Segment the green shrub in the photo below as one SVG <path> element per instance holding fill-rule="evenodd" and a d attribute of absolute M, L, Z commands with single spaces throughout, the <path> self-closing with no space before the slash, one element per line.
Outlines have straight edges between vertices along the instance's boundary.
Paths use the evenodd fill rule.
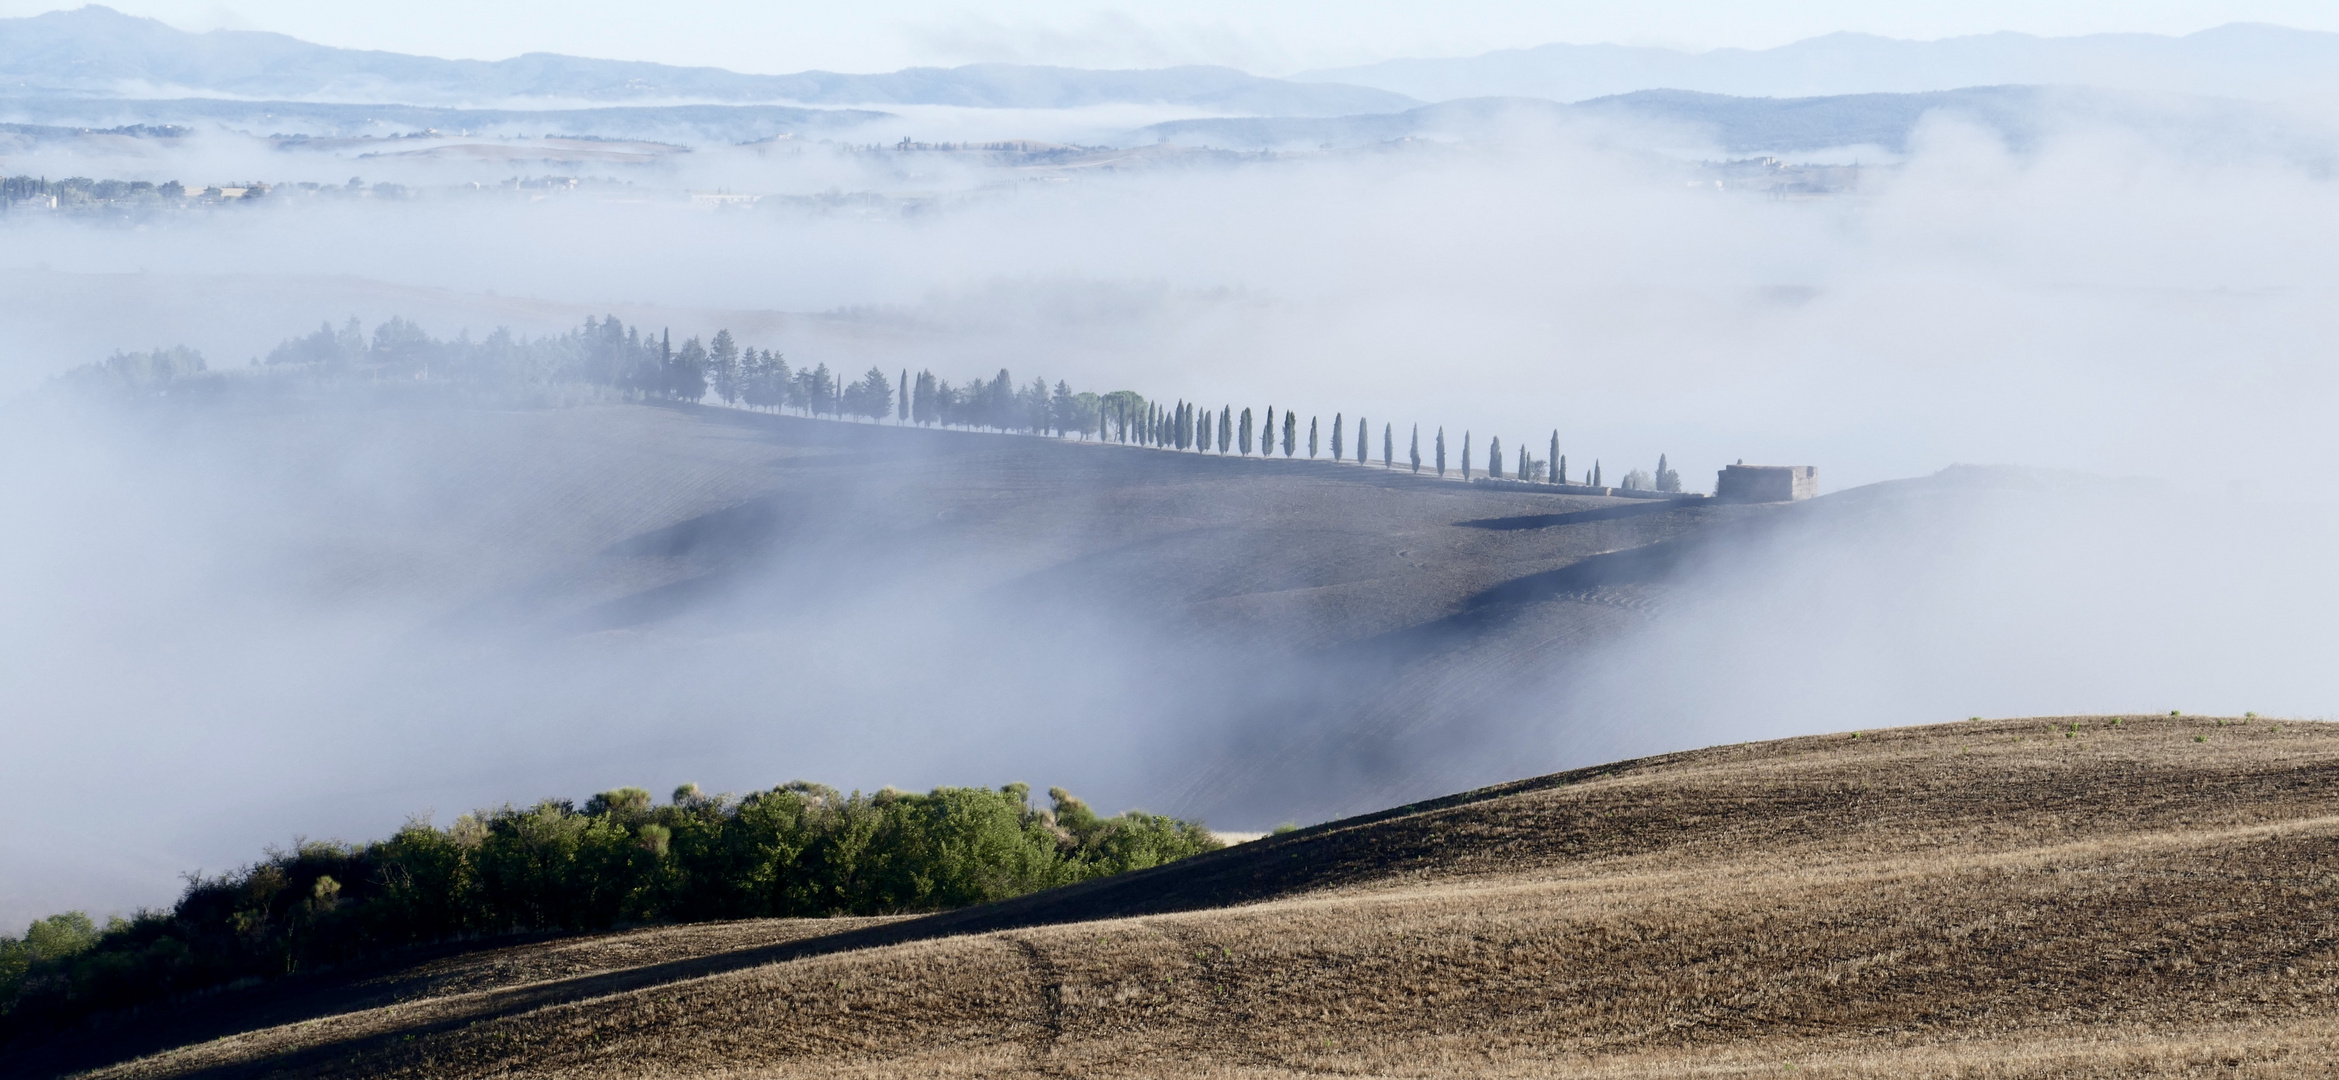
<path fill-rule="evenodd" d="M 414 818 L 387 839 L 359 846 L 308 841 L 231 874 L 193 879 L 170 912 L 145 912 L 100 930 L 78 912 L 36 922 L 24 939 L 0 938 L 0 1039 L 96 1010 L 133 1004 L 245 978 L 264 978 L 379 957 L 415 945 L 506 933 L 600 930 L 618 925 L 758 917 L 892 914 L 956 908 L 1169 862 L 1223 846 L 1199 824 L 1136 811 L 1104 818 L 1060 788 L 1049 810 L 1029 806 L 1027 785 L 845 795 L 822 785 L 798 782 L 741 797 L 704 795 L 687 784 L 663 807 L 641 788 L 621 788 L 593 796 L 581 810 L 565 799 L 478 811 L 441 828 Z"/>

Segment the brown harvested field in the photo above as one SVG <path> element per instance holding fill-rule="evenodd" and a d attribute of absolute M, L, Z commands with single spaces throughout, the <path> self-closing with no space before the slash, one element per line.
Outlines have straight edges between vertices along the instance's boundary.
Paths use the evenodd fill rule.
<path fill-rule="evenodd" d="M 395 998 L 212 1029 L 180 1049 L 97 1070 L 101 1077 L 351 1076 L 472 1077 L 1314 1076 L 2323 1076 L 2339 1059 L 2339 730 L 2325 724 L 2162 716 L 1981 721 L 1715 748 L 1541 778 L 1268 838 L 1173 866 L 984 908 L 809 937 L 806 922 L 689 927 L 529 946 L 416 968 Z"/>

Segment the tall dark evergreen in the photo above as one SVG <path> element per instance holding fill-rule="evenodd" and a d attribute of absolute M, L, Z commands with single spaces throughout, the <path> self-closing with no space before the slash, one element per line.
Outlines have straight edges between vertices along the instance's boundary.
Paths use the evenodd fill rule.
<path fill-rule="evenodd" d="M 1490 437 L 1489 458 L 1489 466 L 1488 473 L 1491 478 L 1501 479 L 1504 469 L 1504 460 L 1499 437 Z M 1467 464 L 1465 464 L 1465 476 L 1467 473 Z M 1465 452 L 1467 462 L 1467 448 Z"/>
<path fill-rule="evenodd" d="M 1592 486 L 1598 487 L 1605 486 L 1601 468 L 1599 461 L 1596 459 L 1590 482 Z"/>
<path fill-rule="evenodd" d="M 1213 417 L 1205 410 L 1198 410 L 1196 446 L 1198 451 L 1206 453 L 1211 449 L 1213 435 L 1212 431 Z"/>
<path fill-rule="evenodd" d="M 1436 433 L 1435 454 L 1435 463 L 1437 476 L 1443 477 L 1446 472 L 1446 446 L 1441 426 Z"/>
<path fill-rule="evenodd" d="M 1471 455 L 1471 433 L 1466 430 L 1462 445 L 1461 460 L 1461 478 L 1466 481 L 1470 478 L 1472 464 Z"/>
<path fill-rule="evenodd" d="M 1554 471 L 1558 478 L 1557 482 L 1563 484 L 1569 483 L 1568 478 L 1568 471 L 1565 456 L 1561 454 L 1557 459 Z"/>
<path fill-rule="evenodd" d="M 1286 410 L 1284 417 L 1282 444 L 1283 453 L 1286 458 L 1294 457 L 1296 440 L 1296 414 L 1290 410 Z"/>
<path fill-rule="evenodd" d="M 1308 432 L 1307 446 L 1311 459 L 1317 457 L 1319 452 L 1318 423 L 1318 417 L 1311 416 L 1310 426 Z"/>
<path fill-rule="evenodd" d="M 1270 404 L 1263 415 L 1259 443 L 1261 457 L 1272 457 L 1275 437 L 1275 421 L 1276 413 L 1274 407 Z"/>
<path fill-rule="evenodd" d="M 1343 446 L 1344 414 L 1336 413 L 1335 419 L 1331 432 L 1331 441 L 1330 446 L 1332 461 L 1337 462 L 1344 460 Z"/>
<path fill-rule="evenodd" d="M 1360 417 L 1358 431 L 1355 441 L 1355 461 L 1361 466 L 1367 464 L 1369 448 L 1369 424 L 1365 418 Z"/>
<path fill-rule="evenodd" d="M 1384 427 L 1383 456 L 1384 456 L 1384 469 L 1393 469 L 1393 425 L 1385 422 Z M 1414 458 L 1418 458 L 1417 452 Z"/>
<path fill-rule="evenodd" d="M 1240 418 L 1239 451 L 1242 456 L 1248 456 L 1251 452 L 1253 441 L 1253 418 L 1251 410 L 1247 407 L 1243 411 Z"/>
<path fill-rule="evenodd" d="M 1418 424 L 1414 424 L 1412 430 L 1409 451 L 1409 458 L 1412 472 L 1417 474 L 1421 471 L 1422 461 L 1418 433 Z"/>
<path fill-rule="evenodd" d="M 1549 451 L 1549 482 L 1555 484 L 1564 483 L 1564 459 L 1560 453 L 1558 432 L 1554 429 L 1550 438 Z"/>
<path fill-rule="evenodd" d="M 668 395 L 678 401 L 695 403 L 704 397 L 708 390 L 706 374 L 708 362 L 708 354 L 703 344 L 694 336 L 687 340 L 682 348 L 673 352 L 668 362 L 666 383 Z"/>
<path fill-rule="evenodd" d="M 905 368 L 901 371 L 899 386 L 901 390 L 897 411 L 897 423 L 907 423 L 911 413 L 911 398 L 912 392 L 909 374 Z"/>
<path fill-rule="evenodd" d="M 712 340 L 708 352 L 707 373 L 717 396 L 727 404 L 737 404 L 742 396 L 744 368 L 740 349 L 735 339 L 727 329 L 720 329 Z"/>
<path fill-rule="evenodd" d="M 1231 406 L 1223 406 L 1220 415 L 1217 448 L 1218 452 L 1223 455 L 1229 450 L 1232 439 L 1231 421 L 1232 417 Z M 1248 420 L 1246 416 L 1245 424 L 1247 429 Z"/>

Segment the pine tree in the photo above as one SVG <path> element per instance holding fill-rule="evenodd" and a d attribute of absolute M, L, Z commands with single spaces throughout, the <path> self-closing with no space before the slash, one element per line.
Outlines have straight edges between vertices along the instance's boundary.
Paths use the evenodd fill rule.
<path fill-rule="evenodd" d="M 1489 452 L 1489 477 L 1496 479 L 1501 479 L 1504 468 L 1504 460 L 1499 437 L 1491 437 Z"/>
<path fill-rule="evenodd" d="M 1558 433 L 1555 428 L 1551 434 L 1549 454 L 1550 469 L 1549 482 L 1555 484 L 1564 483 L 1564 458 L 1560 455 Z"/>
<path fill-rule="evenodd" d="M 1319 449 L 1318 430 L 1318 418 L 1312 415 L 1309 430 L 1307 444 L 1311 459 L 1317 458 Z"/>
<path fill-rule="evenodd" d="M 1230 449 L 1232 442 L 1232 419 L 1231 406 L 1223 406 L 1219 417 L 1218 426 L 1217 450 L 1222 456 Z"/>
<path fill-rule="evenodd" d="M 1336 463 L 1344 459 L 1343 447 L 1344 415 L 1336 412 L 1335 420 L 1331 434 L 1331 442 L 1330 447 L 1332 460 Z"/>
<path fill-rule="evenodd" d="M 1246 407 L 1241 416 L 1240 424 L 1239 445 L 1240 454 L 1247 457 L 1251 452 L 1253 440 L 1253 417 L 1250 409 Z"/>
<path fill-rule="evenodd" d="M 736 404 L 741 397 L 743 377 L 742 353 L 728 329 L 721 329 L 714 337 L 709 348 L 706 370 L 717 396 L 727 404 Z"/>
<path fill-rule="evenodd" d="M 1435 463 L 1437 476 L 1444 477 L 1446 470 L 1445 439 L 1443 435 L 1442 426 L 1436 431 L 1435 448 Z"/>
<path fill-rule="evenodd" d="M 912 385 L 905 367 L 901 372 L 899 385 L 901 389 L 901 395 L 897 407 L 897 423 L 907 423 L 911 414 L 911 403 Z"/>
<path fill-rule="evenodd" d="M 1260 452 L 1262 457 L 1272 457 L 1275 434 L 1275 409 L 1271 405 L 1266 408 L 1260 433 Z"/>
<path fill-rule="evenodd" d="M 1285 410 L 1284 417 L 1282 444 L 1283 453 L 1286 458 L 1294 457 L 1296 438 L 1296 414 L 1289 410 Z"/>
<path fill-rule="evenodd" d="M 1054 432 L 1060 438 L 1066 434 L 1075 418 L 1078 408 L 1073 394 L 1070 390 L 1067 382 L 1059 380 L 1052 393 L 1050 401 L 1050 413 Z"/>

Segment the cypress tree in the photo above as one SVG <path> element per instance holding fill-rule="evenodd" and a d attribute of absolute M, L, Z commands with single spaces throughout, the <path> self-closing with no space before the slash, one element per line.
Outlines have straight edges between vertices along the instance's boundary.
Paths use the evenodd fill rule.
<path fill-rule="evenodd" d="M 1409 451 L 1409 456 L 1412 472 L 1418 474 L 1421 468 L 1422 459 L 1420 452 L 1418 433 L 1418 424 L 1414 424 L 1412 430 Z"/>
<path fill-rule="evenodd" d="M 1284 414 L 1282 445 L 1284 456 L 1288 459 L 1294 455 L 1296 442 L 1296 414 L 1287 409 Z"/>
<path fill-rule="evenodd" d="M 1197 436 L 1196 440 L 1198 452 L 1207 452 L 1210 448 L 1212 437 L 1212 416 L 1204 411 L 1198 415 Z"/>
<path fill-rule="evenodd" d="M 1318 438 L 1318 418 L 1311 415 L 1311 421 L 1308 433 L 1308 448 L 1312 459 L 1318 456 L 1319 443 Z"/>
<path fill-rule="evenodd" d="M 1533 479 L 1532 472 L 1533 463 L 1531 457 L 1522 447 L 1518 452 L 1518 457 L 1515 478 L 1521 481 L 1529 481 Z"/>
<path fill-rule="evenodd" d="M 1471 433 L 1466 430 L 1462 445 L 1461 462 L 1461 478 L 1466 481 L 1469 479 L 1471 470 Z"/>
<path fill-rule="evenodd" d="M 1557 458 L 1557 463 L 1555 467 L 1555 472 L 1558 477 L 1558 483 L 1563 484 L 1568 483 L 1567 476 L 1568 472 L 1564 455 Z"/>
<path fill-rule="evenodd" d="M 1605 486 L 1599 461 L 1596 458 L 1594 470 L 1592 472 L 1591 485 L 1596 487 Z"/>
<path fill-rule="evenodd" d="M 1217 450 L 1222 455 L 1226 453 L 1230 447 L 1232 436 L 1230 423 L 1232 418 L 1231 406 L 1223 406 L 1219 419 L 1218 430 Z"/>
<path fill-rule="evenodd" d="M 1356 437 L 1356 461 L 1361 466 L 1367 463 L 1369 446 L 1369 424 L 1365 418 L 1360 418 L 1358 435 Z"/>
<path fill-rule="evenodd" d="M 911 384 L 905 367 L 901 373 L 901 380 L 899 384 L 903 392 L 897 404 L 897 423 L 907 423 L 911 409 Z"/>
<path fill-rule="evenodd" d="M 1261 456 L 1272 457 L 1275 438 L 1275 424 L 1276 414 L 1273 406 L 1268 406 L 1263 418 L 1259 441 Z"/>
<path fill-rule="evenodd" d="M 1253 439 L 1253 417 L 1250 409 L 1246 407 L 1240 418 L 1239 451 L 1242 456 L 1248 456 L 1251 451 Z"/>
<path fill-rule="evenodd" d="M 1497 479 L 1501 479 L 1504 467 L 1504 460 L 1499 437 L 1491 437 L 1489 453 L 1489 477 Z"/>
<path fill-rule="evenodd" d="M 1384 469 L 1393 469 L 1393 425 L 1385 422 L 1384 429 Z"/>
<path fill-rule="evenodd" d="M 1446 464 L 1445 441 L 1441 427 L 1436 431 L 1435 446 L 1435 463 L 1437 475 L 1443 477 L 1446 471 Z"/>
<path fill-rule="evenodd" d="M 1564 483 L 1563 466 L 1564 460 L 1559 451 L 1558 432 L 1554 429 L 1550 438 L 1549 463 L 1550 470 L 1549 482 L 1556 484 Z"/>
<path fill-rule="evenodd" d="M 1333 461 L 1337 463 L 1344 459 L 1343 446 L 1344 415 L 1336 412 L 1334 427 L 1331 434 L 1331 450 Z"/>

